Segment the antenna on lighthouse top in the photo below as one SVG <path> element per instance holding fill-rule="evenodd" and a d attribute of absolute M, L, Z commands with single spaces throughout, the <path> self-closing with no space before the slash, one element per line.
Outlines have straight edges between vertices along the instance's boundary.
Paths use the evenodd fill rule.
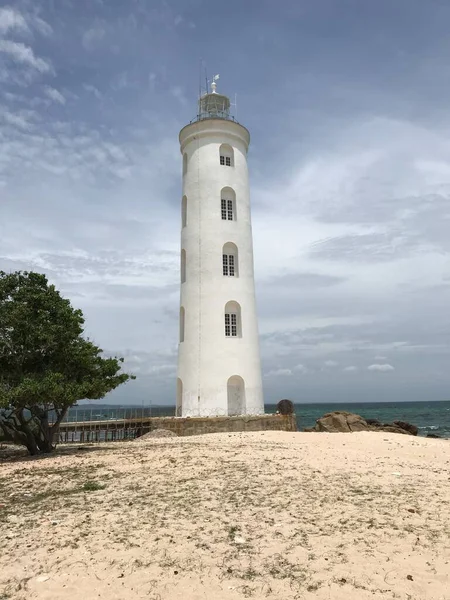
<path fill-rule="evenodd" d="M 234 107 L 234 117 L 237 121 L 237 113 L 238 115 L 237 108 L 237 93 L 235 93 L 235 99 L 234 103 L 230 103 L 230 106 L 233 107 Z"/>
<path fill-rule="evenodd" d="M 210 93 L 217 93 L 216 90 L 217 86 L 216 81 L 219 80 L 220 77 L 218 73 L 217 75 L 214 76 L 212 80 L 211 87 L 212 92 Z"/>
<path fill-rule="evenodd" d="M 219 74 L 214 75 L 211 80 L 208 80 L 205 66 L 205 75 L 206 85 L 204 91 L 202 88 L 200 74 L 199 89 L 199 95 L 197 120 L 212 119 L 216 119 L 235 120 L 230 114 L 230 99 L 226 96 L 217 92 L 217 82 L 220 78 Z M 200 72 L 204 66 L 203 60 L 201 61 Z"/>

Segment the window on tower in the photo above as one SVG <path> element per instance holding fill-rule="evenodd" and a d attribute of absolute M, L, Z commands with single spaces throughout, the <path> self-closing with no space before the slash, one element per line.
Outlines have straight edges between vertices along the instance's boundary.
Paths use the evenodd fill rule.
<path fill-rule="evenodd" d="M 182 228 L 186 227 L 187 223 L 187 197 L 185 196 L 183 196 L 182 201 Z"/>
<path fill-rule="evenodd" d="M 225 166 L 234 166 L 234 153 L 233 149 L 230 145 L 226 144 L 222 144 L 219 149 L 220 165 Z"/>
<path fill-rule="evenodd" d="M 224 276 L 234 277 L 238 277 L 238 250 L 236 245 L 230 242 L 223 246 L 222 257 L 222 270 Z"/>
<path fill-rule="evenodd" d="M 184 342 L 185 330 L 185 311 L 184 307 L 180 307 L 179 326 L 179 339 L 180 343 Z"/>
<path fill-rule="evenodd" d="M 225 337 L 241 337 L 241 310 L 240 306 L 237 302 L 231 301 L 225 305 L 224 319 Z"/>
<path fill-rule="evenodd" d="M 183 174 L 184 176 L 187 172 L 188 166 L 188 158 L 186 153 L 184 153 L 183 156 Z"/>
<path fill-rule="evenodd" d="M 234 220 L 234 201 L 230 199 L 229 200 L 225 199 L 221 199 L 221 214 L 222 220 L 227 220 L 231 221 Z"/>
<path fill-rule="evenodd" d="M 236 209 L 235 211 L 236 203 L 235 191 L 228 187 L 221 190 L 221 219 L 224 220 L 231 221 L 236 220 Z"/>
<path fill-rule="evenodd" d="M 186 252 L 183 248 L 181 251 L 181 269 L 180 267 L 181 275 L 181 283 L 184 283 L 186 280 Z"/>

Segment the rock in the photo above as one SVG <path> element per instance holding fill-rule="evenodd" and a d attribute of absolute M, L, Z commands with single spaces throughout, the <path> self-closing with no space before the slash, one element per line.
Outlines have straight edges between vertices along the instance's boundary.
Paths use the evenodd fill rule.
<path fill-rule="evenodd" d="M 244 544 L 246 542 L 245 538 L 240 536 L 237 536 L 234 538 L 234 542 L 237 544 Z"/>
<path fill-rule="evenodd" d="M 438 434 L 428 433 L 426 437 L 428 438 L 437 439 L 442 439 L 441 436 L 437 435 Z"/>
<path fill-rule="evenodd" d="M 304 431 L 310 431 L 334 433 L 344 433 L 364 431 L 379 431 L 409 435 L 417 435 L 418 431 L 417 427 L 406 422 L 398 421 L 391 423 L 382 423 L 375 419 L 366 420 L 359 415 L 343 411 L 336 411 L 326 414 L 317 420 L 314 428 Z"/>
<path fill-rule="evenodd" d="M 351 414 L 351 413 L 346 416 L 347 423 L 349 427 L 352 432 L 361 431 L 367 431 L 368 425 L 367 421 L 360 416 L 356 414 Z"/>
<path fill-rule="evenodd" d="M 7 517 L 7 521 L 11 523 L 17 524 L 21 522 L 21 518 L 16 515 L 10 515 Z"/>
<path fill-rule="evenodd" d="M 415 426 L 406 422 L 400 421 L 395 421 L 392 423 L 396 426 L 397 426 L 415 436 L 417 436 L 418 432 L 418 427 Z"/>
<path fill-rule="evenodd" d="M 169 430 L 161 429 L 156 429 L 154 430 L 149 432 L 135 439 L 135 441 L 144 441 L 148 439 L 158 438 L 162 438 L 177 437 L 176 433 Z"/>
<path fill-rule="evenodd" d="M 291 400 L 285 399 L 283 399 L 278 402 L 277 407 L 277 412 L 278 412 L 282 415 L 289 415 L 294 413 L 294 405 Z"/>
<path fill-rule="evenodd" d="M 347 421 L 347 416 L 351 414 L 346 412 L 337 411 L 325 414 L 323 417 L 319 418 L 316 422 L 316 431 L 333 433 L 344 432 L 350 432 L 351 430 Z M 353 417 L 358 417 L 358 415 L 353 415 Z M 358 418 L 362 419 L 361 417 Z"/>
<path fill-rule="evenodd" d="M 375 431 L 380 431 L 392 433 L 397 433 L 409 435 L 413 435 L 411 433 L 395 425 L 384 424 L 380 427 L 376 427 L 372 429 Z"/>

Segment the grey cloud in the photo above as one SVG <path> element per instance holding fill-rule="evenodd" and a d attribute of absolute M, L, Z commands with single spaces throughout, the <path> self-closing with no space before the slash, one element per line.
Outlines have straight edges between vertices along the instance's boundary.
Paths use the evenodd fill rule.
<path fill-rule="evenodd" d="M 25 19 L 21 13 L 11 7 L 0 8 L 0 32 L 4 34 L 10 31 L 27 32 L 29 31 L 28 26 Z"/>
<path fill-rule="evenodd" d="M 342 258 L 353 260 L 390 260 L 404 257 L 412 253 L 420 252 L 423 247 L 435 247 L 440 250 L 450 251 L 450 237 L 448 233 L 448 225 L 450 221 L 450 195 L 434 194 L 426 194 L 422 196 L 398 198 L 395 202 L 379 200 L 376 202 L 348 208 L 340 214 L 329 215 L 321 214 L 320 219 L 338 222 L 369 223 L 373 224 L 380 223 L 387 224 L 388 230 L 382 233 L 363 234 L 332 239 L 319 242 L 311 251 L 312 255 L 318 257 L 325 256 L 337 259 Z"/>
<path fill-rule="evenodd" d="M 345 280 L 345 278 L 327 274 L 313 273 L 304 273 L 295 272 L 277 276 L 264 280 L 261 285 L 274 288 L 278 290 L 283 289 L 289 289 L 293 288 L 302 289 L 307 288 L 308 290 L 322 288 L 337 285 Z"/>
<path fill-rule="evenodd" d="M 66 103 L 66 99 L 63 94 L 56 89 L 49 86 L 48 85 L 45 89 L 45 91 L 46 95 L 53 101 L 59 104 L 63 105 Z"/>
<path fill-rule="evenodd" d="M 318 258 L 330 260 L 365 261 L 391 261 L 408 256 L 412 253 L 416 253 L 420 252 L 420 236 L 406 235 L 398 231 L 392 231 L 388 233 L 381 233 L 350 235 L 332 238 L 327 240 L 320 240 L 311 246 L 309 254 L 312 258 Z"/>
<path fill-rule="evenodd" d="M 83 47 L 87 50 L 93 50 L 104 38 L 106 34 L 106 29 L 104 23 L 99 22 L 92 27 L 85 31 L 82 36 L 82 43 Z"/>
<path fill-rule="evenodd" d="M 53 71 L 52 64 L 47 60 L 36 56 L 32 48 L 22 43 L 9 40 L 0 40 L 0 52 L 7 56 L 12 60 L 29 68 L 31 68 L 41 73 L 48 73 Z"/>
<path fill-rule="evenodd" d="M 394 371 L 395 369 L 392 365 L 388 364 L 372 364 L 367 367 L 367 370 L 371 371 L 380 372 L 387 372 Z"/>

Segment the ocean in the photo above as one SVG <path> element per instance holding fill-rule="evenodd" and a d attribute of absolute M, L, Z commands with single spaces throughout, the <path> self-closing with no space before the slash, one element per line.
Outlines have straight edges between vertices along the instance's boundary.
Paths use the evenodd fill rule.
<path fill-rule="evenodd" d="M 296 404 L 295 408 L 299 432 L 308 427 L 313 427 L 317 419 L 326 413 L 336 410 L 342 410 L 358 414 L 365 418 L 375 419 L 386 423 L 398 420 L 405 421 L 415 425 L 419 428 L 419 435 L 425 436 L 430 432 L 444 438 L 450 438 L 450 401 L 423 402 L 373 403 L 354 403 L 348 404 L 334 403 Z M 173 416 L 175 412 L 175 406 L 130 406 L 96 405 L 91 403 L 70 409 L 66 421 L 112 420 L 145 416 Z M 276 404 L 266 404 L 266 413 L 272 413 L 276 411 Z"/>

